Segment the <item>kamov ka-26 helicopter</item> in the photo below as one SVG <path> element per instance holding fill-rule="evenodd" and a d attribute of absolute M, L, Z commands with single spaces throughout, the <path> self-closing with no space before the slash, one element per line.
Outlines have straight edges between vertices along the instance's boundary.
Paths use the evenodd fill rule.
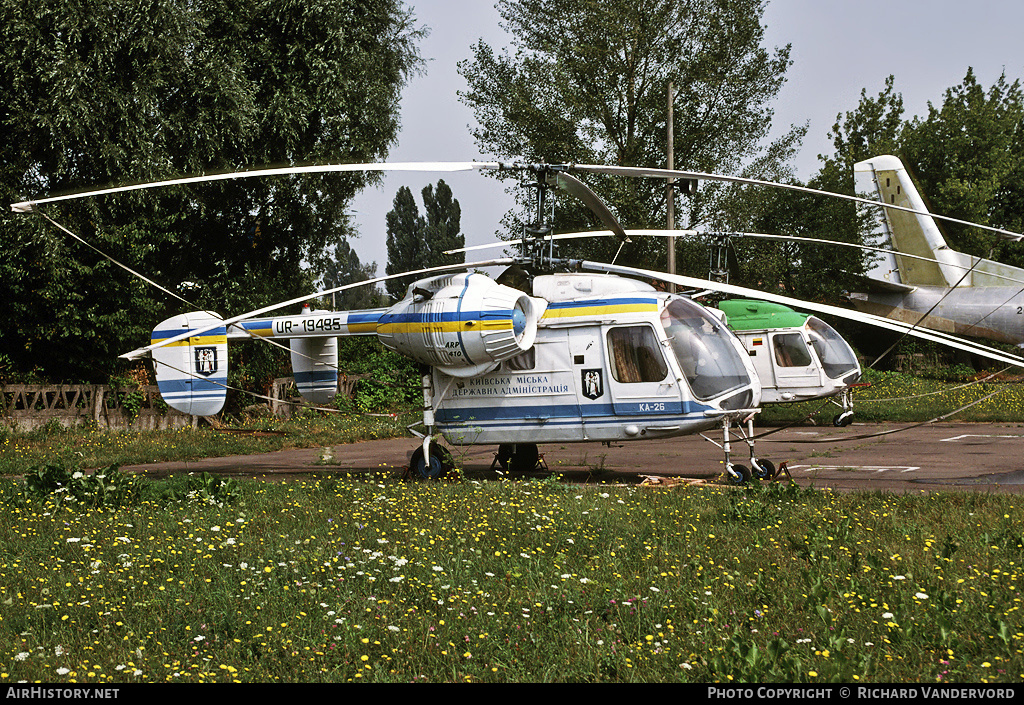
<path fill-rule="evenodd" d="M 537 443 L 584 441 L 614 442 L 685 435 L 722 427 L 727 477 L 736 482 L 749 480 L 752 470 L 731 460 L 730 426 L 753 417 L 762 399 L 762 386 L 749 354 L 718 313 L 685 296 L 660 292 L 645 282 L 659 279 L 685 287 L 707 288 L 869 321 L 873 317 L 708 281 L 620 266 L 555 257 L 545 205 L 549 189 L 557 186 L 582 199 L 621 241 L 646 231 L 624 231 L 598 197 L 570 172 L 621 173 L 615 166 L 473 163 L 326 165 L 222 174 L 108 189 L 13 204 L 14 211 L 29 211 L 49 202 L 171 184 L 306 172 L 370 170 L 443 171 L 491 169 L 531 173 L 536 191 L 537 221 L 525 227 L 521 253 L 515 257 L 399 274 L 430 275 L 409 285 L 405 299 L 386 309 L 342 312 L 306 312 L 299 316 L 255 318 L 299 299 L 227 319 L 208 312 L 187 313 L 164 321 L 155 327 L 150 344 L 122 357 L 153 359 L 162 398 L 171 406 L 188 414 L 211 415 L 222 409 L 227 393 L 227 340 L 288 338 L 299 393 L 315 404 L 333 397 L 337 378 L 337 336 L 376 335 L 382 344 L 422 364 L 424 401 L 422 442 L 410 461 L 415 477 L 438 478 L 452 468 L 452 455 L 436 440 L 439 433 L 450 444 L 499 445 L 499 459 L 511 470 L 532 469 L 537 461 Z M 1024 360 L 954 339 L 941 341 L 1013 364 L 1024 365 Z M 496 280 L 460 269 L 511 264 L 511 268 Z M 946 338 L 882 318 L 877 324 L 929 339 Z M 750 443 L 753 472 L 768 478 L 775 472 L 771 463 L 757 458 Z M 695 178 L 691 173 L 651 170 L 638 176 Z M 346 288 L 311 293 L 310 298 Z"/>

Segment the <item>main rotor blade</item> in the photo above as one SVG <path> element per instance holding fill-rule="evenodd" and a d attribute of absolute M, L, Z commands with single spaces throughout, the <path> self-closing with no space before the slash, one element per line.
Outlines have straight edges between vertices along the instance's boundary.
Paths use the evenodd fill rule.
<path fill-rule="evenodd" d="M 496 162 L 397 162 L 393 163 L 351 164 L 332 164 L 280 167 L 203 175 L 156 181 L 93 190 L 10 204 L 13 212 L 31 212 L 35 206 L 56 202 L 159 187 L 258 177 L 322 173 L 409 171 L 450 172 L 492 169 L 501 169 L 502 165 Z"/>
<path fill-rule="evenodd" d="M 716 181 L 783 189 L 821 196 L 827 196 L 871 206 L 903 211 L 992 232 L 1011 240 L 1018 241 L 1024 239 L 1024 234 L 962 220 L 929 212 L 855 196 L 820 190 L 798 185 L 747 178 L 698 172 L 637 167 L 590 165 L 571 164 L 568 168 L 593 173 L 612 175 L 680 179 L 681 178 Z"/>
<path fill-rule="evenodd" d="M 589 237 L 618 237 L 618 234 L 610 230 L 598 230 L 596 231 L 584 231 L 558 234 L 546 236 L 539 239 L 546 240 L 583 239 Z M 466 252 L 498 248 L 513 245 L 522 244 L 524 240 L 509 240 L 448 250 L 443 253 L 448 255 Z M 671 231 L 649 230 L 625 230 L 626 237 L 637 236 L 672 234 L 679 236 L 696 236 L 700 234 L 697 230 L 675 230 Z"/>
<path fill-rule="evenodd" d="M 582 201 L 596 214 L 603 224 L 619 238 L 620 242 L 630 242 L 629 238 L 616 218 L 597 194 L 583 182 L 575 177 L 564 172 L 554 172 L 556 185 Z"/>
<path fill-rule="evenodd" d="M 361 286 L 370 285 L 393 279 L 409 276 L 464 270 L 474 267 L 503 266 L 511 264 L 515 261 L 509 257 L 485 261 L 441 266 L 409 271 L 362 281 L 316 292 L 244 313 L 228 319 L 220 320 L 209 326 L 188 331 L 151 345 L 140 348 L 120 356 L 125 359 L 132 360 L 147 356 L 155 349 L 194 336 L 198 336 L 215 328 L 232 326 L 232 324 L 288 306 L 305 302 L 312 298 L 323 296 Z"/>
<path fill-rule="evenodd" d="M 885 254 L 896 252 L 889 249 L 840 241 L 828 240 L 797 236 L 791 236 L 760 233 L 734 232 L 726 234 L 736 237 L 745 237 L 778 241 L 803 243 L 829 246 L 834 245 Z M 627 237 L 693 237 L 716 234 L 693 230 L 632 229 L 624 230 Z M 547 236 L 541 239 L 548 240 L 581 239 L 591 237 L 611 237 L 617 234 L 609 230 L 597 230 L 566 233 Z M 445 251 L 446 255 L 504 247 L 521 243 L 520 239 L 472 246 Z M 995 273 L 989 273 L 986 275 L 996 279 L 1001 279 L 1014 284 L 1024 284 L 1024 280 Z M 917 255 L 898 253 L 901 257 L 933 263 L 937 263 L 936 259 Z M 968 266 L 945 263 L 950 267 L 963 270 L 970 270 Z"/>
<path fill-rule="evenodd" d="M 813 311 L 879 327 L 897 331 L 1024 369 L 1024 358 L 1008 354 L 993 348 L 975 343 L 946 334 L 917 328 L 909 324 L 890 319 L 828 305 L 811 302 L 752 289 L 695 278 L 627 267 L 586 261 L 580 263 L 580 268 L 674 283 L 680 286 L 698 289 L 709 289 L 723 293 L 754 298 L 765 301 L 778 303 L 795 308 Z"/>

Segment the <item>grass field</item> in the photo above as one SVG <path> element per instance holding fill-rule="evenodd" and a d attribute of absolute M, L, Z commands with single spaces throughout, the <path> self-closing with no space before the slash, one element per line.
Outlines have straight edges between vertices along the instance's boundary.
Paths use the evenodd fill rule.
<path fill-rule="evenodd" d="M 1017 497 L 972 494 L 901 497 L 878 494 L 842 495 L 792 487 L 673 489 L 563 485 L 555 481 L 409 484 L 382 478 L 328 476 L 289 484 L 242 481 L 230 503 L 170 493 L 148 484 L 127 508 L 74 506 L 59 494 L 26 501 L 8 487 L 0 552 L 1 680 L 110 683 L 137 681 L 397 681 L 994 682 L 1024 679 L 1024 626 L 1021 614 L 1022 517 Z"/>
<path fill-rule="evenodd" d="M 1024 519 L 1016 496 L 963 493 L 902 496 L 873 493 L 841 494 L 794 486 L 665 488 L 561 483 L 557 474 L 540 481 L 406 483 L 389 476 L 329 474 L 284 483 L 182 476 L 157 481 L 104 469 L 90 475 L 77 470 L 110 464 L 317 445 L 403 433 L 407 419 L 301 419 L 276 428 L 288 435 L 242 438 L 208 429 L 145 435 L 56 430 L 6 438 L 0 449 L 0 498 L 5 523 L 0 538 L 0 682 L 94 683 L 239 681 L 244 682 L 527 682 L 1012 682 L 1024 679 L 1024 619 L 1021 614 Z M 908 414 L 946 413 L 964 392 L 947 388 L 949 399 L 911 408 Z"/>

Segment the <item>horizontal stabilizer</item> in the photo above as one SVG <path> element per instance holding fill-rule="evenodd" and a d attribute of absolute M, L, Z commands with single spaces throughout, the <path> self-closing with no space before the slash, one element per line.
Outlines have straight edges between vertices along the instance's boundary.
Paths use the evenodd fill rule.
<path fill-rule="evenodd" d="M 200 416 L 215 415 L 221 411 L 226 400 L 228 364 L 226 328 L 215 325 L 222 319 L 215 314 L 204 312 L 193 312 L 176 316 L 160 323 L 152 332 L 151 343 L 155 344 L 168 339 L 180 336 L 194 330 L 197 334 L 154 349 L 152 353 L 161 398 L 171 407 L 183 413 Z"/>

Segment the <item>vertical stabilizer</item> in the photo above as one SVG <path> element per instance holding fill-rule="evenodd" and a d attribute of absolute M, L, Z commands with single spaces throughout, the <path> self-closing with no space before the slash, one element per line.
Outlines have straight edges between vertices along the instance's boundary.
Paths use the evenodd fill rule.
<path fill-rule="evenodd" d="M 328 404 L 338 392 L 338 354 L 337 337 L 308 337 L 306 338 L 293 338 L 290 342 L 292 371 L 298 390 L 304 399 L 315 404 Z M 307 304 L 303 309 L 303 316 L 311 316 L 314 312 Z"/>
<path fill-rule="evenodd" d="M 220 412 L 226 399 L 228 366 L 226 328 L 221 326 L 154 349 L 152 355 L 161 398 L 171 407 L 186 414 L 201 416 L 211 416 Z M 160 323 L 152 332 L 151 340 L 154 344 L 190 331 L 205 328 L 222 320 L 218 315 L 205 312 L 193 312 L 176 316 Z"/>
<path fill-rule="evenodd" d="M 878 237 L 878 246 L 893 248 L 893 254 L 884 256 L 882 261 L 867 274 L 872 278 L 912 286 L 929 286 L 950 287 L 971 285 L 969 277 L 960 282 L 965 270 L 960 266 L 962 256 L 949 249 L 934 220 L 930 215 L 890 209 L 872 208 L 871 221 L 876 224 L 871 234 Z M 885 155 L 857 163 L 854 168 L 855 182 L 858 194 L 887 203 L 927 213 L 927 208 L 901 161 L 897 157 Z M 901 253 L 915 256 L 905 258 Z"/>

